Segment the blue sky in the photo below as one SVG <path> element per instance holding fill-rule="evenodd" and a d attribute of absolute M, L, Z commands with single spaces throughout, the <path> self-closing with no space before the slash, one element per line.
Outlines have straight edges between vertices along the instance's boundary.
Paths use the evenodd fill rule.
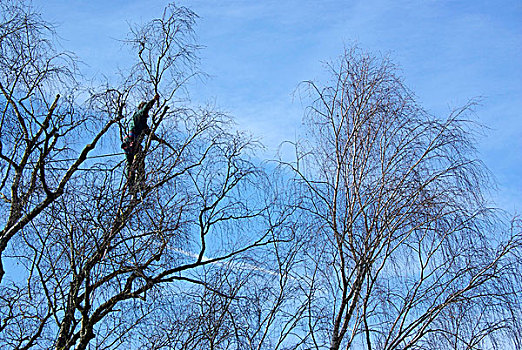
<path fill-rule="evenodd" d="M 480 97 L 482 102 L 476 110 L 478 120 L 490 128 L 479 142 L 480 156 L 495 176 L 499 186 L 499 192 L 494 196 L 496 205 L 513 212 L 522 208 L 522 0 L 481 1 L 431 0 L 356 0 L 352 1 L 330 0 L 315 1 L 301 0 L 224 0 L 220 1 L 186 0 L 177 3 L 192 8 L 200 17 L 197 28 L 198 42 L 205 47 L 201 53 L 203 70 L 212 77 L 204 83 L 191 85 L 193 101 L 202 103 L 209 100 L 235 117 L 240 128 L 249 130 L 264 141 L 271 153 L 284 139 L 294 139 L 299 129 L 304 109 L 293 93 L 300 81 L 324 77 L 323 63 L 339 56 L 345 46 L 355 42 L 364 49 L 388 54 L 400 66 L 407 85 L 417 94 L 419 102 L 434 115 L 446 115 L 452 107 L 460 106 L 471 98 Z M 161 15 L 166 1 L 33 0 L 33 4 L 39 8 L 45 17 L 57 24 L 63 47 L 76 53 L 86 64 L 84 68 L 86 75 L 111 76 L 118 66 L 125 66 L 127 53 L 117 40 L 125 37 L 129 23 L 140 23 Z"/>

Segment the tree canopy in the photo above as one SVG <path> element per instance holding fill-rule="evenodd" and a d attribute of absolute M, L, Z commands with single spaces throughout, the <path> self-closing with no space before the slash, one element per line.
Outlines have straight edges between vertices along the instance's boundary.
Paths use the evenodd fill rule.
<path fill-rule="evenodd" d="M 326 67 L 330 80 L 302 82 L 298 91 L 305 104 L 303 134 L 298 140 L 285 143 L 295 149 L 295 159 L 260 161 L 260 143 L 237 128 L 232 118 L 216 109 L 192 105 L 184 90 L 187 83 L 201 74 L 194 31 L 197 15 L 188 8 L 169 4 L 159 18 L 130 29 L 126 42 L 133 53 L 134 65 L 115 81 L 107 81 L 93 88 L 77 70 L 78 58 L 57 48 L 55 28 L 24 1 L 1 1 L 0 38 L 0 197 L 0 347 L 7 349 L 248 349 L 498 349 L 521 348 L 521 221 L 487 205 L 493 181 L 474 149 L 474 134 L 479 127 L 469 116 L 473 101 L 445 117 L 432 116 L 422 108 L 389 59 L 351 46 Z M 141 101 L 150 101 L 148 128 L 137 140 L 140 162 L 126 162 L 120 146 L 129 130 L 128 123 Z M 130 181 L 129 168 L 142 166 L 143 176 L 137 187 Z"/>

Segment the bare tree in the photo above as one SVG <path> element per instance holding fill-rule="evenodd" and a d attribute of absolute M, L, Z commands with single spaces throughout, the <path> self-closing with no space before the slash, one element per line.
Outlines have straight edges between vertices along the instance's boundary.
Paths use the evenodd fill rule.
<path fill-rule="evenodd" d="M 210 109 L 188 107 L 180 93 L 186 81 L 197 73 L 196 50 L 192 29 L 196 15 L 186 8 L 169 5 L 161 17 L 143 26 L 133 28 L 127 41 L 136 54 L 136 63 L 117 87 L 109 86 L 93 93 L 81 107 L 72 97 L 66 108 L 55 99 L 48 103 L 46 96 L 62 89 L 66 78 L 75 78 L 69 61 L 54 69 L 51 64 L 63 56 L 53 54 L 50 27 L 35 14 L 18 3 L 5 3 L 5 33 L 1 50 L 11 50 L 4 56 L 13 58 L 10 66 L 3 67 L 4 119 L 2 134 L 2 188 L 11 187 L 11 197 L 6 196 L 10 215 L 2 234 L 2 252 L 10 242 L 8 259 L 19 266 L 20 274 L 11 276 L 2 288 L 0 302 L 2 317 L 0 343 L 6 348 L 104 349 L 139 345 L 139 341 L 128 336 L 159 314 L 152 309 L 169 301 L 164 294 L 187 299 L 186 292 L 175 294 L 176 288 L 189 292 L 192 284 L 216 292 L 227 300 L 233 297 L 219 284 L 216 289 L 196 272 L 205 267 L 222 264 L 255 248 L 260 248 L 279 241 L 275 229 L 285 217 L 268 217 L 270 201 L 257 185 L 265 181 L 263 172 L 255 163 L 252 156 L 258 144 L 235 130 L 230 117 Z M 161 95 L 160 104 L 151 111 L 150 124 L 151 133 L 143 140 L 142 160 L 145 164 L 145 178 L 139 190 L 128 185 L 123 157 L 112 157 L 124 133 L 123 115 L 131 115 L 139 100 L 149 98 L 155 94 Z M 20 61 L 17 55 L 28 60 L 18 71 L 12 67 Z M 25 44 L 19 47 L 13 35 L 19 35 Z M 101 139 L 97 154 L 88 156 Z M 153 135 L 161 136 L 162 143 L 154 143 Z M 166 321 L 172 315 L 162 314 Z M 84 141 L 88 146 L 78 148 Z"/>
<path fill-rule="evenodd" d="M 434 118 L 417 105 L 412 93 L 406 88 L 389 60 L 370 55 L 357 48 L 346 50 L 339 62 L 328 66 L 332 79 L 325 85 L 307 82 L 304 87 L 313 100 L 306 117 L 308 135 L 296 147 L 298 161 L 286 164 L 293 171 L 302 201 L 300 211 L 305 218 L 301 223 L 309 236 L 309 247 L 303 251 L 302 282 L 308 292 L 310 347 L 335 349 L 364 347 L 368 349 L 501 348 L 514 344 L 505 337 L 516 329 L 520 305 L 516 295 L 520 293 L 513 282 L 514 262 L 520 251 L 521 237 L 519 229 L 507 234 L 494 210 L 488 209 L 484 195 L 490 183 L 487 170 L 475 156 L 472 137 L 475 124 L 465 119 L 473 104 L 454 110 L 447 119 Z"/>

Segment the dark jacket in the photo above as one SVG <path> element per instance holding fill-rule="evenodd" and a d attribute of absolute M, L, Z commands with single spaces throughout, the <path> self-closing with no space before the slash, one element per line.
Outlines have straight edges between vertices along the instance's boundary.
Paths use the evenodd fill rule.
<path fill-rule="evenodd" d="M 151 108 L 156 100 L 153 99 L 145 104 L 145 106 L 135 112 L 132 117 L 130 121 L 130 129 L 128 134 L 123 141 L 122 148 L 127 155 L 132 157 L 134 154 L 139 149 L 139 145 L 143 139 L 143 135 L 149 132 L 148 124 L 147 126 L 148 113 Z"/>
<path fill-rule="evenodd" d="M 155 101 L 154 99 L 147 103 L 140 109 L 134 113 L 130 122 L 130 130 L 129 134 L 133 134 L 134 138 L 139 138 L 142 134 L 148 130 L 147 120 L 149 111 L 152 107 Z"/>

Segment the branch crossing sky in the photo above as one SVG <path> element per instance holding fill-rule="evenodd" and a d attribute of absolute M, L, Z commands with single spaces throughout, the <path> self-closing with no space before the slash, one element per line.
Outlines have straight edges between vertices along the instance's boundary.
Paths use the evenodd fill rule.
<path fill-rule="evenodd" d="M 176 3 L 192 8 L 200 17 L 196 30 L 199 43 L 205 47 L 201 53 L 203 70 L 210 75 L 210 79 L 191 85 L 191 97 L 196 102 L 204 103 L 209 100 L 236 117 L 239 128 L 249 130 L 263 142 L 273 154 L 281 141 L 296 139 L 304 111 L 299 98 L 294 93 L 299 81 L 324 78 L 323 62 L 338 58 L 344 47 L 355 43 L 365 50 L 387 54 L 400 66 L 407 85 L 415 92 L 421 105 L 432 114 L 444 116 L 453 108 L 463 105 L 471 98 L 481 98 L 481 103 L 476 109 L 477 120 L 489 128 L 478 143 L 480 155 L 497 180 L 499 191 L 493 197 L 496 205 L 511 212 L 522 211 L 522 0 L 487 1 L 483 0 L 278 0 L 223 0 L 219 1 L 187 0 Z M 33 0 L 34 4 L 45 18 L 57 24 L 63 48 L 75 52 L 86 65 L 84 71 L 86 75 L 111 76 L 117 66 L 125 66 L 127 52 L 117 40 L 125 38 L 129 23 L 142 23 L 160 15 L 167 1 Z"/>

